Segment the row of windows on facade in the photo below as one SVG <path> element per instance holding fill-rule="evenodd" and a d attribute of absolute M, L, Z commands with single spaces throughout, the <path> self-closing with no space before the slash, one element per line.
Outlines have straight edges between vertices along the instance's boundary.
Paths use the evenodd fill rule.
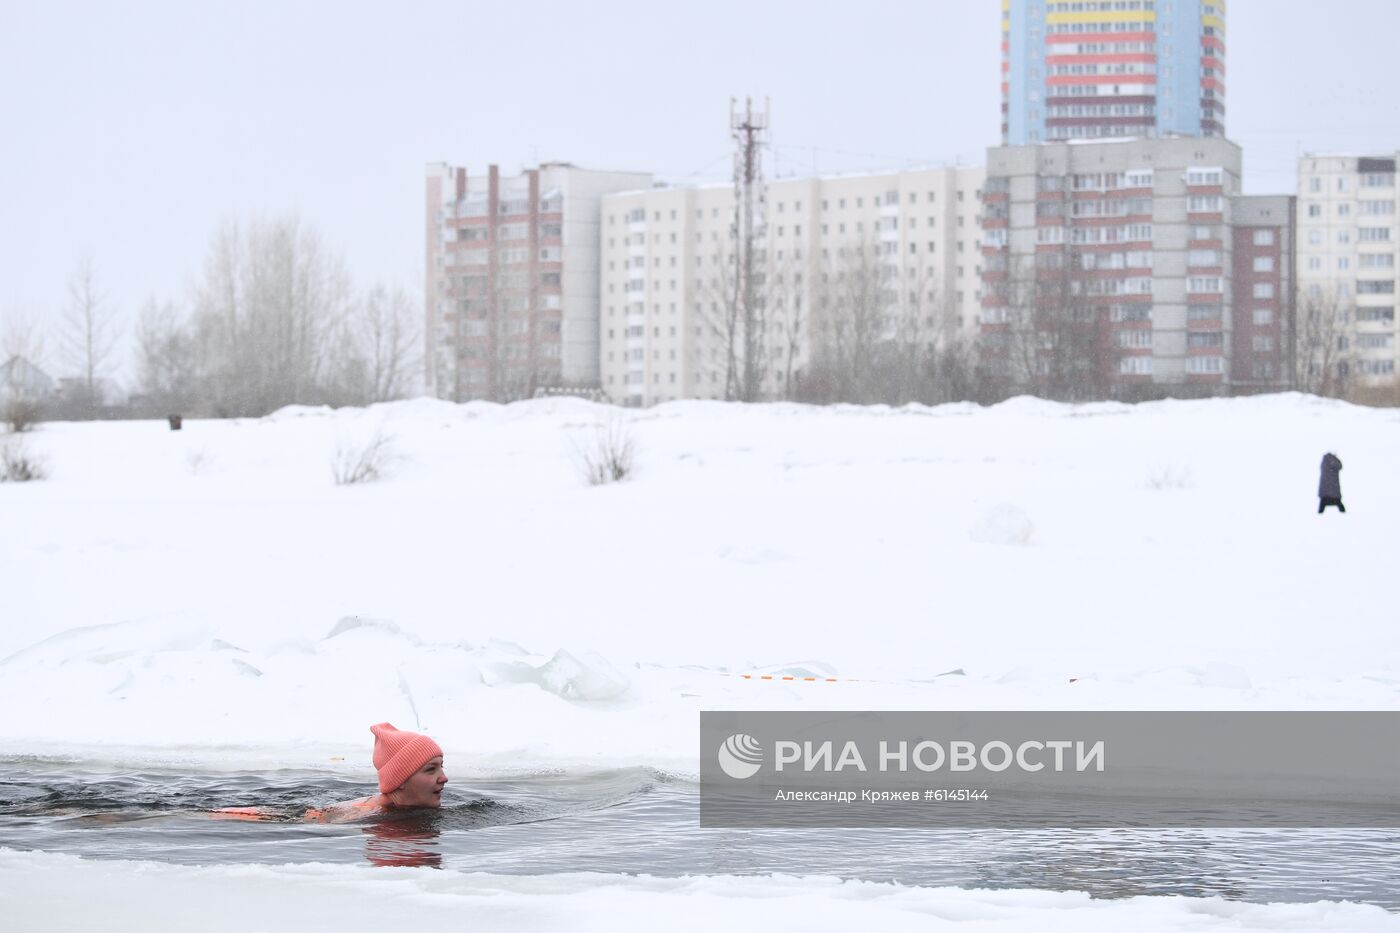
<path fill-rule="evenodd" d="M 524 386 L 532 382 L 545 385 L 558 384 L 562 378 L 560 372 L 556 370 L 541 369 L 537 366 L 530 368 L 512 367 L 504 370 L 501 374 L 507 385 Z M 490 356 L 479 355 L 472 357 L 460 356 L 459 360 L 469 365 L 459 367 L 452 375 L 470 387 L 484 386 L 491 381 L 490 367 L 485 365 L 472 365 L 479 361 L 490 361 Z"/>
<path fill-rule="evenodd" d="M 1153 347 L 1154 333 L 1151 329 L 1120 330 L 1117 334 L 1116 345 L 1123 349 L 1149 349 Z M 1224 344 L 1224 335 L 1222 331 L 1188 331 L 1186 345 L 1188 349 L 1201 349 L 1222 348 Z M 1275 348 L 1274 338 L 1270 335 L 1253 335 L 1251 343 L 1252 351 L 1259 353 L 1273 352 Z"/>
<path fill-rule="evenodd" d="M 645 384 L 644 373 L 635 371 L 623 374 L 622 384 L 630 386 L 641 386 Z M 720 383 L 720 372 L 716 369 L 711 369 L 706 373 L 695 373 L 695 380 L 697 384 L 705 382 L 707 374 L 709 384 L 714 385 Z M 764 380 L 779 384 L 786 382 L 786 373 L 781 370 L 773 370 L 770 374 L 764 373 Z M 677 374 L 669 371 L 666 385 L 672 385 L 677 383 Z M 609 374 L 607 378 L 607 385 L 617 385 L 616 374 Z M 653 373 L 653 385 L 660 385 L 662 372 Z"/>
<path fill-rule="evenodd" d="M 1157 69 L 1154 63 L 1070 63 L 1053 65 L 1048 68 L 1048 74 L 1053 77 L 1070 76 L 1132 75 L 1156 74 Z M 1030 77 L 1034 80 L 1039 78 L 1038 70 L 1032 68 Z"/>
<path fill-rule="evenodd" d="M 1379 254 L 1362 254 L 1357 257 L 1358 261 L 1357 267 L 1361 269 L 1395 269 L 1395 257 L 1393 253 L 1381 253 Z M 1307 259 L 1307 270 L 1312 272 L 1321 271 L 1323 267 L 1323 261 L 1321 257 L 1312 256 Z M 1351 267 L 1351 258 L 1346 256 L 1337 257 L 1336 266 L 1336 271 L 1349 271 Z"/>
<path fill-rule="evenodd" d="M 530 239 L 530 225 L 522 223 L 509 223 L 496 226 L 496 240 L 501 241 Z M 486 241 L 491 239 L 491 228 L 483 225 L 472 225 L 457 228 L 457 241 L 470 242 Z M 555 223 L 537 225 L 540 238 L 562 238 L 562 225 Z"/>
<path fill-rule="evenodd" d="M 1048 77 L 1104 77 L 1150 75 L 1160 74 L 1162 81 L 1169 80 L 1174 70 L 1169 66 L 1164 66 L 1159 69 L 1155 63 L 1104 63 L 1084 62 L 1080 63 L 1056 64 L 1048 68 Z M 1219 72 L 1217 68 L 1207 65 L 1203 65 L 1196 68 L 1193 76 L 1203 78 L 1217 78 Z M 1038 68 L 1031 68 L 1028 73 L 1031 81 L 1040 81 L 1040 72 Z M 1163 97 L 1171 97 L 1171 88 L 1163 88 L 1161 92 Z M 1039 99 L 1032 93 L 1032 100 Z"/>
<path fill-rule="evenodd" d="M 450 252 L 439 256 L 440 264 L 445 265 L 484 266 L 491 264 L 492 251 L 487 249 L 473 249 Z M 504 248 L 496 251 L 496 260 L 500 265 L 529 265 L 532 259 L 531 250 L 524 248 Z M 556 246 L 540 248 L 535 256 L 541 262 L 562 262 L 562 249 Z"/>
<path fill-rule="evenodd" d="M 1037 190 L 1041 192 L 1063 191 L 1067 179 L 1072 191 L 1105 191 L 1152 188 L 1154 184 L 1155 169 L 1135 169 L 1117 172 L 1076 173 L 1069 175 L 1037 175 Z M 1188 166 L 1181 175 L 1188 186 L 1197 187 L 1220 186 L 1224 184 L 1225 173 L 1223 168 Z M 987 181 L 988 190 L 1006 190 L 1005 184 L 1010 179 L 998 178 Z M 992 181 L 998 182 L 998 187 L 993 189 Z"/>
<path fill-rule="evenodd" d="M 1185 372 L 1194 375 L 1206 375 L 1223 374 L 1225 370 L 1223 356 L 1196 355 L 1185 358 Z M 1119 373 L 1127 375 L 1152 375 L 1154 371 L 1154 357 L 1146 355 L 1125 357 L 1119 360 Z M 1272 367 L 1267 364 L 1256 371 L 1256 377 L 1272 377 Z"/>
<path fill-rule="evenodd" d="M 1375 189 L 1380 188 L 1393 188 L 1395 184 L 1395 173 L 1365 173 L 1360 175 L 1359 184 L 1361 188 Z M 1323 193 L 1325 185 L 1324 180 L 1321 176 L 1310 176 L 1308 180 L 1308 193 Z M 1344 193 L 1351 190 L 1350 176 L 1343 175 L 1336 178 L 1336 191 Z"/>
<path fill-rule="evenodd" d="M 1124 82 L 1115 84 L 1092 84 L 1070 85 L 1062 84 L 1052 85 L 1045 90 L 1047 107 L 1056 105 L 1055 98 L 1126 97 L 1156 97 L 1156 85 Z M 1032 103 L 1040 101 L 1040 91 L 1034 90 L 1028 96 Z M 1038 123 L 1039 111 L 1032 109 L 1028 112 L 1034 115 Z"/>
<path fill-rule="evenodd" d="M 1362 200 L 1357 203 L 1358 213 L 1363 216 L 1390 216 L 1395 214 L 1395 200 Z M 1306 205 L 1306 215 L 1310 218 L 1320 218 L 1324 216 L 1324 205 L 1314 202 Z M 1347 217 L 1352 216 L 1352 204 L 1348 202 L 1336 203 L 1335 217 Z"/>
<path fill-rule="evenodd" d="M 1141 54 L 1155 54 L 1156 43 L 1152 41 L 1102 42 L 1087 42 L 1071 37 L 1053 37 L 1046 42 L 1048 54 L 1053 56 L 1072 55 Z"/>
<path fill-rule="evenodd" d="M 1054 245 L 1068 242 L 1073 245 L 1097 245 L 1135 242 L 1152 243 L 1153 227 L 1149 224 L 1130 224 L 1121 226 L 1075 227 L 1067 229 L 1062 226 L 1040 226 L 1036 228 L 1036 241 L 1038 245 Z M 1221 228 L 1217 225 L 1191 225 L 1189 238 L 1194 242 L 1220 241 Z M 993 228 L 983 232 L 983 247 L 998 249 L 1009 245 L 1009 231 L 1004 228 Z M 1253 232 L 1253 243 L 1257 246 L 1272 246 L 1276 240 L 1274 230 L 1260 227 Z"/>
<path fill-rule="evenodd" d="M 1099 34 L 1118 33 L 1153 33 L 1157 31 L 1153 22 L 1146 20 L 1134 21 L 1075 23 L 1051 23 L 1048 41 L 1059 35 Z M 1032 28 L 1031 33 L 1032 42 L 1036 40 L 1042 35 L 1038 28 Z"/>
<path fill-rule="evenodd" d="M 628 278 L 623 284 L 623 293 L 639 293 L 648 291 L 645 274 L 634 269 L 628 272 Z M 905 277 L 920 275 L 931 277 L 938 275 L 935 267 L 920 268 L 913 266 L 904 267 Z M 882 262 L 876 274 L 887 277 L 899 275 L 899 266 Z M 878 254 L 884 256 L 895 255 L 897 244 L 884 244 Z M 964 278 L 968 273 L 967 267 L 958 264 L 955 268 L 955 278 Z M 663 291 L 662 279 L 651 280 L 651 291 Z M 668 279 L 667 290 L 675 292 L 678 288 L 678 279 Z M 713 277 L 709 287 L 719 288 L 728 283 Z M 608 294 L 617 294 L 617 282 L 608 282 L 607 287 Z M 764 273 L 755 273 L 755 283 L 761 286 L 766 280 Z M 697 279 L 694 286 L 698 292 L 707 286 L 703 279 Z M 973 266 L 972 273 L 974 277 L 981 277 L 982 266 Z M 831 273 L 823 271 L 820 275 L 823 282 L 829 281 Z M 910 243 L 909 254 L 917 253 L 917 244 Z M 794 284 L 801 285 L 801 273 L 795 273 Z M 831 259 L 830 251 L 823 249 L 822 259 Z M 783 262 L 783 254 L 779 252 L 774 261 Z M 726 261 L 730 267 L 734 267 L 733 256 Z M 837 271 L 837 281 L 841 280 L 845 273 Z M 934 243 L 929 243 L 929 252 L 933 252 Z M 777 281 L 782 284 L 782 276 L 779 272 Z M 616 272 L 611 261 L 609 271 Z M 837 254 L 844 255 L 839 248 Z M 793 259 L 800 259 L 800 254 Z M 669 265 L 676 266 L 674 261 Z"/>
<path fill-rule="evenodd" d="M 900 201 L 899 191 L 889 191 L 871 198 L 871 206 L 876 207 L 898 205 Z M 623 223 L 634 224 L 647 222 L 647 212 L 645 208 L 635 208 L 623 215 Z M 956 203 L 966 203 L 966 192 L 959 188 L 955 193 Z M 918 192 L 910 191 L 907 195 L 907 204 L 918 204 Z M 863 195 L 852 199 L 855 209 L 863 209 L 865 199 Z M 848 206 L 847 198 L 840 198 L 836 200 L 838 210 L 845 210 Z M 926 203 L 936 204 L 936 191 L 927 191 Z M 775 204 L 776 211 L 783 214 L 786 210 L 787 202 L 780 201 Z M 793 202 L 793 213 L 801 213 L 803 202 L 798 200 Z M 678 209 L 669 209 L 669 218 L 672 222 L 678 220 Z M 714 206 L 711 210 L 711 219 L 719 219 L 721 209 Z M 658 223 L 662 220 L 662 211 L 654 210 L 651 218 Z M 820 203 L 823 211 L 829 210 L 831 199 L 822 199 Z M 704 220 L 704 209 L 696 209 L 696 220 Z M 608 225 L 614 225 L 617 221 L 616 215 L 609 214 Z M 978 189 L 974 194 L 974 198 L 981 198 L 982 191 Z"/>
<path fill-rule="evenodd" d="M 1354 293 L 1357 296 L 1382 295 L 1392 295 L 1396 293 L 1394 280 L 1382 280 L 1380 281 L 1356 281 Z M 1334 288 L 1334 294 L 1339 299 L 1350 299 L 1353 295 L 1353 286 L 1347 282 L 1337 282 Z M 1324 298 L 1324 287 L 1320 284 L 1314 283 L 1308 285 L 1306 291 L 1308 298 L 1318 300 Z"/>
<path fill-rule="evenodd" d="M 495 288 L 502 291 L 514 290 L 521 291 L 528 289 L 533 281 L 544 287 L 560 287 L 562 279 L 560 272 L 543 272 L 534 277 L 522 272 L 503 272 L 495 277 Z M 446 280 L 457 290 L 470 294 L 485 294 L 491 286 L 491 277 L 480 274 L 474 275 L 455 275 Z"/>
<path fill-rule="evenodd" d="M 1110 320 L 1116 323 L 1150 323 L 1153 319 L 1153 306 L 1149 304 L 1110 305 Z M 1219 322 L 1223 319 L 1221 305 L 1189 305 L 1187 319 L 1191 323 Z M 1006 308 L 985 308 L 979 323 L 988 324 L 1006 324 L 1010 319 L 1010 311 Z M 1257 327 L 1272 327 L 1276 320 L 1275 311 L 1269 308 L 1260 308 L 1252 310 L 1252 324 Z M 1393 309 L 1366 309 L 1381 312 L 1388 310 L 1392 313 L 1389 320 L 1393 320 Z M 1095 309 L 1086 309 L 1091 320 Z"/>
<path fill-rule="evenodd" d="M 1111 198 L 1107 199 L 1087 199 L 1070 202 L 1068 216 L 1078 219 L 1137 216 L 1151 216 L 1153 212 L 1153 200 L 1149 198 Z M 1224 205 L 1221 195 L 1192 195 L 1187 198 L 1187 208 L 1189 213 L 1223 213 Z M 1036 205 L 1036 216 L 1041 218 L 1066 216 L 1066 206 L 1064 201 L 1038 201 Z M 1009 213 L 1007 204 L 992 203 L 987 205 L 985 217 L 992 220 L 1008 219 Z"/>
<path fill-rule="evenodd" d="M 462 322 L 461 337 L 485 337 L 490 335 L 489 322 L 472 320 Z M 561 346 L 557 339 L 545 339 L 535 342 L 534 350 L 537 354 L 547 357 L 558 357 L 561 353 Z M 508 358 L 524 358 L 530 354 L 530 348 L 526 342 L 510 342 L 502 345 L 501 352 Z M 477 358 L 469 352 L 465 358 Z M 482 352 L 477 347 L 472 353 Z M 526 332 L 512 332 L 522 335 Z"/>
<path fill-rule="evenodd" d="M 1362 227 L 1355 229 L 1358 242 L 1393 242 L 1393 229 L 1389 227 Z M 1342 246 L 1351 245 L 1353 236 L 1353 228 L 1344 228 L 1336 231 L 1336 244 Z M 1324 235 L 1322 231 L 1317 229 L 1308 230 L 1307 239 L 1308 245 L 1317 246 L 1324 244 Z"/>
<path fill-rule="evenodd" d="M 458 203 L 456 212 L 458 216 L 486 216 L 490 211 L 489 197 L 469 195 L 466 199 Z M 501 215 L 526 215 L 530 213 L 530 200 L 526 198 L 502 199 L 497 202 L 497 213 Z M 563 209 L 562 198 L 553 197 L 538 201 L 538 213 L 560 213 Z"/>
<path fill-rule="evenodd" d="M 1098 12 L 1155 11 L 1155 0 L 1049 0 L 1045 8 L 1048 15 L 1063 13 Z"/>
<path fill-rule="evenodd" d="M 1068 117 L 1122 117 L 1135 116 L 1150 119 L 1156 116 L 1155 104 L 1089 104 L 1049 103 L 1046 109 L 1048 119 L 1060 119 Z M 1038 112 L 1033 110 L 1030 114 L 1030 120 L 1038 120 L 1039 116 Z"/>

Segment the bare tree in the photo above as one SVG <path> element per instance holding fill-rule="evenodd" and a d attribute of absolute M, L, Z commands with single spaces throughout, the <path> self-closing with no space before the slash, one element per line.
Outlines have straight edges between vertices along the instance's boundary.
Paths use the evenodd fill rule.
<path fill-rule="evenodd" d="M 1344 397 L 1351 388 L 1356 362 L 1352 342 L 1353 305 L 1342 300 L 1335 292 L 1323 292 L 1319 286 L 1299 296 L 1296 318 L 1296 342 L 1294 356 L 1295 384 L 1302 391 L 1324 396 Z"/>
<path fill-rule="evenodd" d="M 712 268 L 699 293 L 701 317 L 709 353 L 700 359 L 703 372 L 714 373 L 724 382 L 726 400 L 760 401 L 764 394 L 763 378 L 769 362 L 768 313 L 772 275 L 771 264 L 767 256 L 756 251 L 749 266 L 745 267 L 735 231 L 731 229 L 728 245 L 711 253 Z"/>
<path fill-rule="evenodd" d="M 99 287 L 92 258 L 87 256 L 80 260 L 68 284 L 68 301 L 62 317 L 61 342 L 66 362 L 77 371 L 81 397 L 73 400 L 78 411 L 89 417 L 93 417 L 102 401 L 102 383 L 110 359 L 120 335 L 112 309 Z"/>
<path fill-rule="evenodd" d="M 38 314 L 29 308 L 9 308 L 0 322 L 0 364 L 18 355 L 39 368 L 44 365 L 46 345 L 45 334 Z"/>
<path fill-rule="evenodd" d="M 233 415 L 261 415 L 286 404 L 320 402 L 336 335 L 340 333 L 349 307 L 350 285 L 341 261 L 323 248 L 318 235 L 293 218 L 252 224 L 244 234 L 235 223 L 226 224 L 213 238 L 196 299 L 196 340 L 205 359 L 209 389 L 216 412 Z"/>
<path fill-rule="evenodd" d="M 887 305 L 889 301 L 888 289 L 891 271 L 880 263 L 875 245 L 869 241 L 837 246 L 835 258 L 824 263 L 817 286 L 817 295 L 813 321 L 813 379 L 808 384 L 814 400 L 865 403 L 879 401 L 875 383 L 878 348 L 888 329 Z"/>
<path fill-rule="evenodd" d="M 137 391 L 146 398 L 146 406 L 152 414 L 172 414 L 189 412 L 197 405 L 201 391 L 200 355 L 193 336 L 173 303 L 169 301 L 161 303 L 151 296 L 143 306 L 136 332 L 138 374 Z"/>
<path fill-rule="evenodd" d="M 999 379 L 1006 389 L 1064 401 L 1109 398 L 1114 390 L 1114 375 L 1121 355 L 1111 315 L 1111 285 L 1117 288 L 1122 276 L 1094 277 L 1095 254 L 1066 245 L 1062 249 L 1037 251 L 1033 256 L 1017 257 L 1009 262 L 1006 276 L 992 285 L 996 307 L 985 316 L 994 327 L 990 346 Z"/>
<path fill-rule="evenodd" d="M 768 356 L 774 365 L 774 395 L 790 400 L 797 397 L 805 363 L 809 353 L 809 306 L 807 294 L 812 281 L 812 263 L 796 253 L 773 262 L 774 270 L 765 279 L 767 293 L 764 298 L 768 319 Z"/>
<path fill-rule="evenodd" d="M 346 404 L 367 404 L 404 398 L 413 390 L 421 364 L 420 320 L 415 304 L 403 289 L 378 284 L 369 288 L 354 302 L 336 346 L 330 391 L 331 401 Z"/>
<path fill-rule="evenodd" d="M 878 348 L 878 361 L 875 376 L 881 401 L 893 405 L 916 401 L 928 403 L 947 400 L 938 383 L 939 348 L 948 345 L 953 338 L 952 324 L 946 311 L 936 276 L 930 268 L 906 266 L 901 279 L 897 271 L 887 277 L 890 287 L 885 290 L 887 325 L 885 335 Z"/>

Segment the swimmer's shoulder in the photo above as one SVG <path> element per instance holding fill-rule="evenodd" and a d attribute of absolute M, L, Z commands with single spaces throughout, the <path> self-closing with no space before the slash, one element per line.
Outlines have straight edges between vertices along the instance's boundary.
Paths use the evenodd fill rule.
<path fill-rule="evenodd" d="M 334 823 L 351 821 L 371 816 L 386 809 L 381 795 L 373 795 L 368 797 L 332 804 L 322 808 L 314 808 L 307 811 L 303 819 L 308 822 Z"/>

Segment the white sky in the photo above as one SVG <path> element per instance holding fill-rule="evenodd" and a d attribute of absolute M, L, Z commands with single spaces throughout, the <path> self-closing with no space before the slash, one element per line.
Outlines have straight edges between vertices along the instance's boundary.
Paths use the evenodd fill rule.
<path fill-rule="evenodd" d="M 479 171 L 492 161 L 509 171 L 552 158 L 591 167 L 653 171 L 666 181 L 721 180 L 729 174 L 728 102 L 731 96 L 769 97 L 772 105 L 772 174 L 892 169 L 911 164 L 978 163 L 999 139 L 999 0 L 863 0 L 847 3 L 710 0 L 706 3 L 624 2 L 217 2 L 36 3 L 0 0 L 0 314 L 18 308 L 56 318 L 76 260 L 89 252 L 111 303 L 132 316 L 148 294 L 183 299 L 199 269 L 209 236 L 223 219 L 296 212 L 347 258 L 357 281 L 388 280 L 422 290 L 424 164 L 443 160 Z M 1400 98 L 1394 60 L 1400 4 L 1385 0 L 1228 0 L 1226 130 L 1244 149 L 1247 193 L 1294 192 L 1297 155 L 1303 152 L 1400 150 Z"/>

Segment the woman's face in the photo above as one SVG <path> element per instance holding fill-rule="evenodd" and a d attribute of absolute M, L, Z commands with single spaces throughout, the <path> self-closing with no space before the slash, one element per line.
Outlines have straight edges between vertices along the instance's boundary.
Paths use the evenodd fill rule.
<path fill-rule="evenodd" d="M 392 800 L 396 805 L 407 807 L 439 807 L 441 803 L 441 793 L 448 779 L 443 767 L 443 757 L 437 756 L 428 761 L 397 790 L 392 793 Z"/>

